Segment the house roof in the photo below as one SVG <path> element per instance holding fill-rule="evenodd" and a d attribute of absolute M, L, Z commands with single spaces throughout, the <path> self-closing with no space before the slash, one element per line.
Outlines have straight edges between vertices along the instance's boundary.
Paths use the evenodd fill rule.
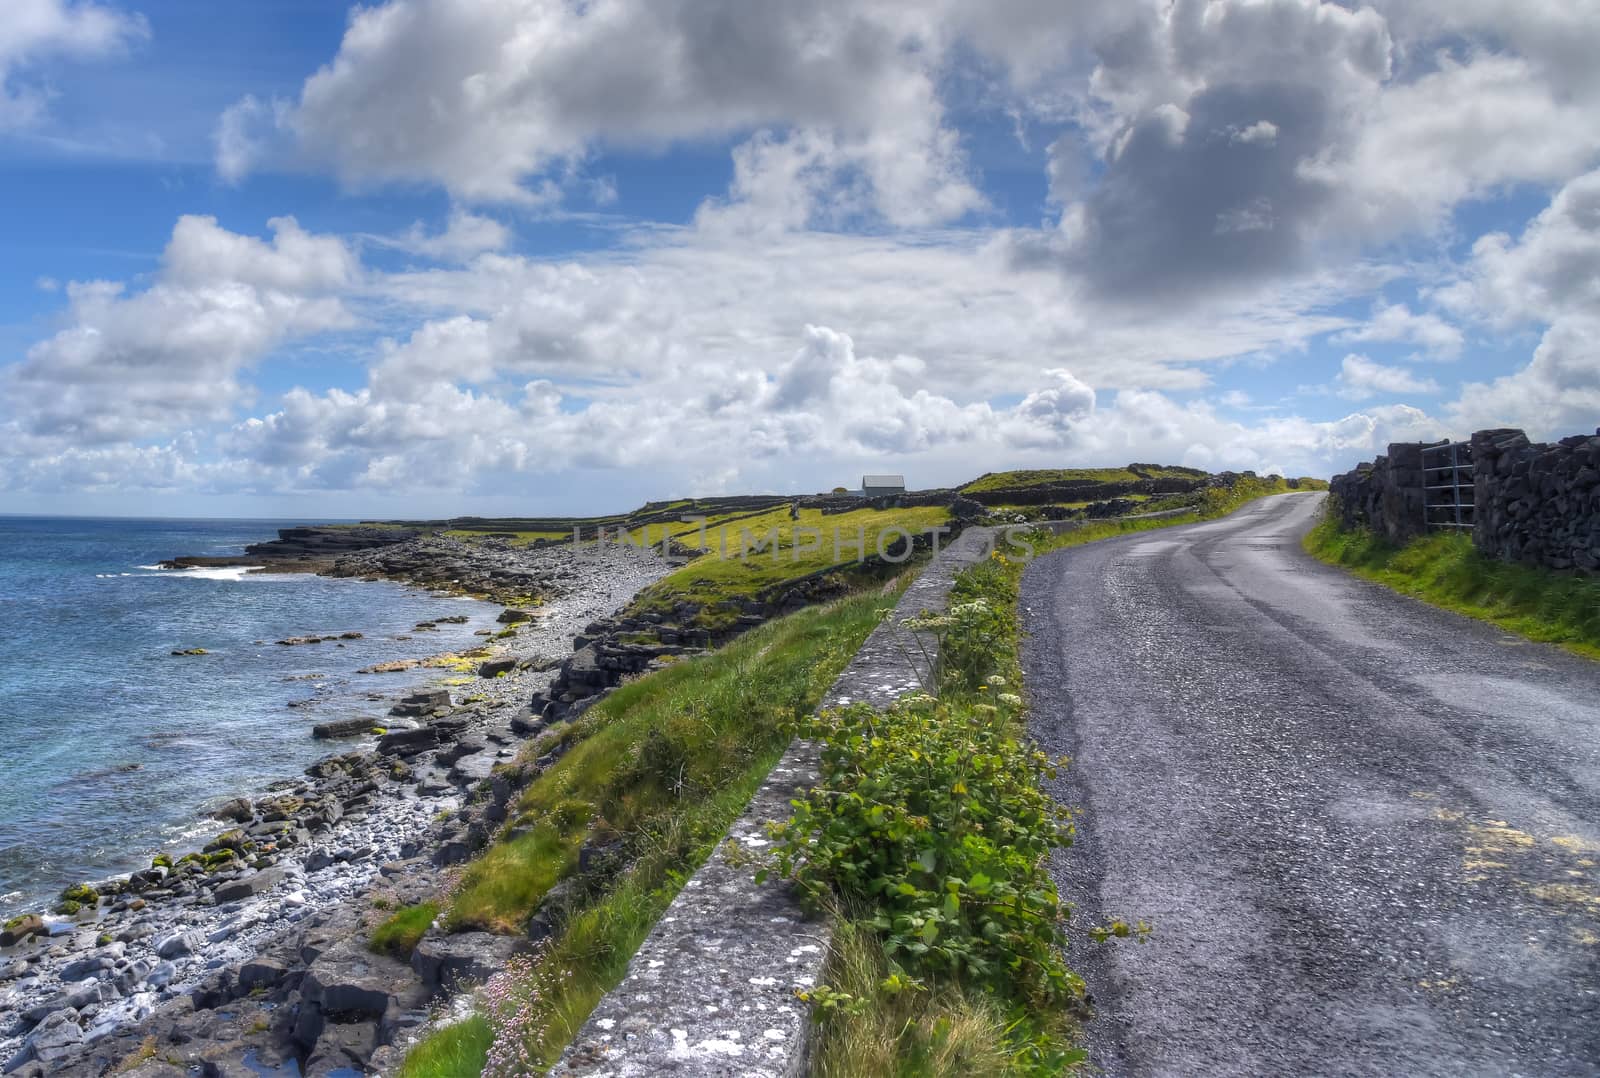
<path fill-rule="evenodd" d="M 904 475 L 886 474 L 878 475 L 864 475 L 862 481 L 863 488 L 870 487 L 905 487 Z"/>

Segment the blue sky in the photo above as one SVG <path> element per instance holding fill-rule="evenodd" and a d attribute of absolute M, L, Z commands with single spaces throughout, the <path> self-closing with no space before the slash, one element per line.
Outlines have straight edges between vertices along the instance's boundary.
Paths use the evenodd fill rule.
<path fill-rule="evenodd" d="M 610 510 L 681 493 L 823 489 L 876 469 L 937 486 L 1003 467 L 1162 462 L 1330 475 L 1399 441 L 1512 424 L 1551 438 L 1599 423 L 1600 117 L 1600 11 L 1585 3 L 1336 5 L 1307 0 L 855 3 L 813 0 L 773 8 L 728 0 L 533 0 L 216 3 L 15 0 L 0 59 L 0 511 L 331 516 Z"/>

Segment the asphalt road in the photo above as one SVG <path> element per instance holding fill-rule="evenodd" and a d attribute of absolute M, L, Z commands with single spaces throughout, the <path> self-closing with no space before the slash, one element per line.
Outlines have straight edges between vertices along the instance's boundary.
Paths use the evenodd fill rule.
<path fill-rule="evenodd" d="M 1037 559 L 1024 580 L 1024 662 L 1038 740 L 1074 760 L 1053 793 L 1080 810 L 1078 842 L 1052 866 L 1064 895 L 1076 904 L 1071 963 L 1088 982 L 1096 1010 L 1087 1032 L 1093 1059 L 1109 1075 L 1600 1075 L 1600 665 L 1415 602 L 1311 560 L 1299 547 L 1322 496 L 1302 493 L 1263 500 L 1224 520 L 1089 544 Z M 1106 915 L 1152 922 L 1148 944 L 1092 944 L 1082 930 Z"/>

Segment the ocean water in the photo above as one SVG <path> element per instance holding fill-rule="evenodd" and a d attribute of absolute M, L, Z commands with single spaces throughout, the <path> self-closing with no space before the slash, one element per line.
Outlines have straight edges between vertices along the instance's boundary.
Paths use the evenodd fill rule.
<path fill-rule="evenodd" d="M 492 626 L 499 607 L 390 584 L 228 570 L 162 571 L 151 567 L 172 556 L 238 554 L 293 521 L 112 520 L 0 517 L 0 917 L 49 900 L 68 884 L 141 868 L 160 850 L 189 848 L 224 825 L 201 816 L 208 805 L 298 774 L 312 761 L 353 743 L 316 741 L 310 726 L 330 718 L 385 714 L 391 698 L 437 677 L 438 671 L 358 676 L 357 669 L 380 661 L 453 650 L 474 644 L 473 630 Z M 282 637 L 361 631 L 363 640 L 289 647 L 273 643 Z M 417 621 L 465 613 L 470 622 L 412 634 Z M 207 648 L 206 656 L 172 657 L 172 649 Z"/>

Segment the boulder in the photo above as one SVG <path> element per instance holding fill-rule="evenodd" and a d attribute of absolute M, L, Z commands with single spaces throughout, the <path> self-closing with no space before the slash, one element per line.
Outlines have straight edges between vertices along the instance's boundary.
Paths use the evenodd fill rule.
<path fill-rule="evenodd" d="M 449 691 L 441 689 L 415 693 L 404 698 L 390 710 L 390 714 L 405 717 L 420 717 L 442 709 L 448 709 L 451 705 Z"/>
<path fill-rule="evenodd" d="M 487 743 L 470 738 L 466 738 L 456 742 L 440 751 L 435 758 L 436 765 L 446 767 L 465 757 L 483 752 L 487 749 Z"/>
<path fill-rule="evenodd" d="M 379 738 L 377 750 L 380 754 L 407 756 L 414 755 L 436 747 L 438 743 L 438 732 L 429 726 L 415 729 L 391 731 Z"/>
<path fill-rule="evenodd" d="M 26 1061 L 35 1060 L 44 1065 L 48 1074 L 55 1062 L 72 1053 L 75 1048 L 84 1042 L 84 1033 L 77 1023 L 77 1014 L 70 1010 L 61 1010 L 46 1017 L 27 1039 L 17 1057 L 8 1064 L 8 1070 L 20 1060 Z"/>
<path fill-rule="evenodd" d="M 515 658 L 503 658 L 484 661 L 478 668 L 478 675 L 483 678 L 492 678 L 513 672 L 518 664 Z"/>
<path fill-rule="evenodd" d="M 524 943 L 511 937 L 499 936 L 484 932 L 468 932 L 442 936 L 427 935 L 418 943 L 411 956 L 411 966 L 431 992 L 444 989 L 455 991 L 470 984 L 481 984 L 504 966 L 506 962 Z"/>
<path fill-rule="evenodd" d="M 284 878 L 284 869 L 277 867 L 258 871 L 241 879 L 222 884 L 213 891 L 213 897 L 219 904 L 236 901 L 258 894 L 274 886 Z"/>
<path fill-rule="evenodd" d="M 61 981 L 65 983 L 81 981 L 92 977 L 97 978 L 112 969 L 114 961 L 106 955 L 94 955 L 74 960 L 61 967 L 59 974 Z"/>
<path fill-rule="evenodd" d="M 313 737 L 319 739 L 332 739 L 359 736 L 382 724 L 370 717 L 356 717 L 315 724 L 312 728 Z"/>
<path fill-rule="evenodd" d="M 325 1026 L 309 1054 L 303 1074 L 305 1078 L 344 1078 L 344 1076 L 369 1073 L 367 1063 L 378 1046 L 379 1034 L 377 1021 L 363 1022 Z"/>
<path fill-rule="evenodd" d="M 230 799 L 213 811 L 212 815 L 216 818 L 233 822 L 242 823 L 249 821 L 253 815 L 253 807 L 250 800 L 242 797 Z"/>
<path fill-rule="evenodd" d="M 259 957 L 246 962 L 240 969 L 238 975 L 238 987 L 241 993 L 248 993 L 258 989 L 272 989 L 286 976 L 289 967 L 283 962 L 263 957 Z"/>
<path fill-rule="evenodd" d="M 302 1001 L 317 1005 L 324 1015 L 339 1016 L 381 1018 L 393 998 L 404 992 L 411 976 L 410 971 L 396 960 L 367 951 L 362 940 L 347 937 L 320 954 L 309 968 L 302 986 Z"/>
<path fill-rule="evenodd" d="M 26 914 L 7 921 L 0 931 L 0 946 L 11 946 L 31 936 L 47 934 L 47 927 L 42 917 L 36 914 Z"/>
<path fill-rule="evenodd" d="M 177 974 L 177 967 L 172 961 L 163 961 L 152 968 L 144 979 L 144 984 L 151 989 L 158 990 L 165 988 L 174 980 Z"/>
<path fill-rule="evenodd" d="M 526 610 L 511 608 L 506 608 L 497 618 L 497 622 L 504 624 L 512 624 L 530 621 L 535 617 L 535 612 Z"/>
<path fill-rule="evenodd" d="M 157 941 L 154 949 L 160 958 L 169 960 L 194 954 L 199 946 L 199 939 L 194 933 L 175 932 Z"/>

